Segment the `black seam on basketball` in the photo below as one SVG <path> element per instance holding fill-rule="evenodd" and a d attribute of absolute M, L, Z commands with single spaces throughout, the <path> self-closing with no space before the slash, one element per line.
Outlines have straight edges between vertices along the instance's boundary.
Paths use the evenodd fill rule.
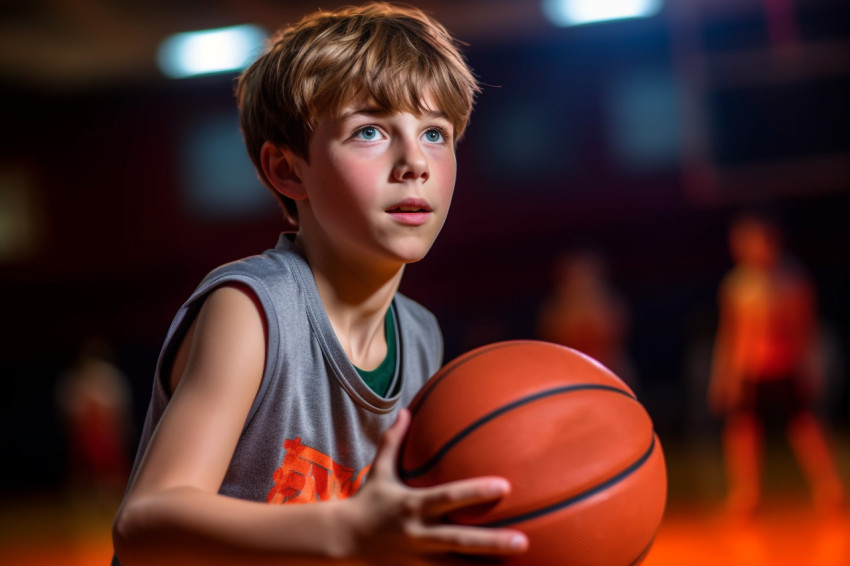
<path fill-rule="evenodd" d="M 648 544 L 644 548 L 640 553 L 635 560 L 630 563 L 629 566 L 638 566 L 647 556 L 650 550 L 654 543 L 658 530 L 656 529 Z"/>
<path fill-rule="evenodd" d="M 576 503 L 604 490 L 613 485 L 623 480 L 641 467 L 650 457 L 656 445 L 656 439 L 654 433 L 651 444 L 645 453 L 632 464 L 618 474 L 607 480 L 583 492 L 556 503 L 533 511 L 487 523 L 482 524 L 479 526 L 490 527 L 502 527 L 511 525 L 546 515 L 564 508 Z"/>
<path fill-rule="evenodd" d="M 422 390 L 420 396 L 408 408 L 414 416 L 421 405 L 436 387 L 440 383 L 456 369 L 467 362 L 479 356 L 494 350 L 509 347 L 528 344 L 530 341 L 521 340 L 513 341 L 499 342 L 472 352 L 465 356 L 463 356 L 441 370 L 442 372 L 439 376 L 432 379 L 426 385 L 427 389 Z"/>
<path fill-rule="evenodd" d="M 575 384 L 546 390 L 520 399 L 503 406 L 478 419 L 463 429 L 447 442 L 438 450 L 421 466 L 412 470 L 405 470 L 400 466 L 399 472 L 402 479 L 407 480 L 418 477 L 426 473 L 453 447 L 476 429 L 490 421 L 510 411 L 529 403 L 555 395 L 590 390 L 603 390 L 621 394 L 631 399 L 636 400 L 634 396 L 624 390 L 611 386 L 600 384 Z"/>

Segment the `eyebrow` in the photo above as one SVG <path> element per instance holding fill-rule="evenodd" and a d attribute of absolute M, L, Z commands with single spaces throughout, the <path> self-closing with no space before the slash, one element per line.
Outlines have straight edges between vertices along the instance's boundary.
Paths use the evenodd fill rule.
<path fill-rule="evenodd" d="M 369 106 L 342 113 L 339 120 L 345 120 L 357 115 L 376 116 L 383 116 L 395 113 L 375 106 Z M 432 119 L 442 119 L 450 121 L 449 117 L 445 112 L 433 110 L 430 110 L 421 114 L 422 117 Z"/>

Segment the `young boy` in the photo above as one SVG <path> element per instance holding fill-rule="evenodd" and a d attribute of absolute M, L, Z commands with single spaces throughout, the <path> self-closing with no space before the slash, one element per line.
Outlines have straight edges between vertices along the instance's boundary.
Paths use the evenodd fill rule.
<path fill-rule="evenodd" d="M 115 550 L 121 564 L 269 564 L 274 563 L 449 564 L 460 554 L 497 555 L 523 552 L 528 541 L 517 531 L 450 525 L 441 520 L 447 511 L 504 497 L 510 487 L 501 477 L 476 478 L 424 489 L 408 489 L 396 475 L 396 455 L 410 417 L 404 406 L 441 363 L 442 339 L 432 314 L 397 291 L 405 264 L 422 259 L 439 233 L 450 204 L 456 173 L 454 145 L 465 127 L 478 86 L 446 30 L 416 9 L 375 4 L 317 13 L 280 32 L 272 46 L 238 79 L 237 94 L 245 143 L 263 181 L 281 200 L 287 217 L 299 227 L 294 237 L 282 236 L 275 249 L 213 270 L 178 312 L 160 355 L 152 398 L 131 483 L 114 525 Z"/>

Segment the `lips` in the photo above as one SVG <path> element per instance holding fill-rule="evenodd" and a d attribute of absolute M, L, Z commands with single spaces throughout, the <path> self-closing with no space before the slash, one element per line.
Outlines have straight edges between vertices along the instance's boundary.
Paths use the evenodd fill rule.
<path fill-rule="evenodd" d="M 427 201 L 420 199 L 414 199 L 407 199 L 395 204 L 385 211 L 389 213 L 424 213 L 433 212 Z"/>
<path fill-rule="evenodd" d="M 414 199 L 406 199 L 389 207 L 386 212 L 399 223 L 409 226 L 418 226 L 424 224 L 428 219 L 432 210 L 429 204 L 424 199 Z"/>

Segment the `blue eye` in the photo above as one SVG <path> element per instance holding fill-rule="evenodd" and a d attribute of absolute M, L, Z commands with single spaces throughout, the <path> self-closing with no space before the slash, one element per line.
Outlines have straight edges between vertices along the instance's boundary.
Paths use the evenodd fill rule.
<path fill-rule="evenodd" d="M 357 136 L 365 140 L 373 140 L 378 138 L 379 132 L 374 126 L 366 126 L 357 131 Z"/>
<path fill-rule="evenodd" d="M 426 140 L 432 143 L 441 143 L 444 139 L 444 135 L 440 130 L 432 128 L 426 131 L 424 135 Z"/>

